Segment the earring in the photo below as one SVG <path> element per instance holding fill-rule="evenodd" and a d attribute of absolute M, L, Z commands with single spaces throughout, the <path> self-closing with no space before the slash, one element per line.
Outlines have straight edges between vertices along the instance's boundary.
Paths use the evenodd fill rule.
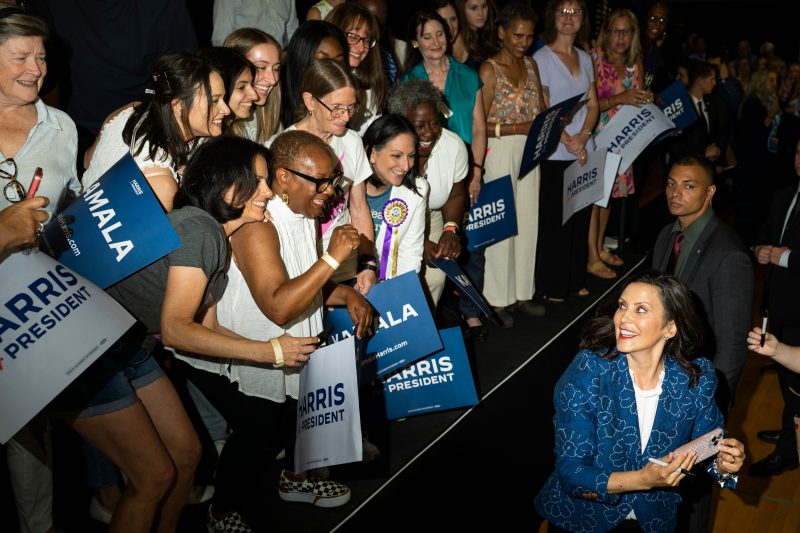
<path fill-rule="evenodd" d="M 280 197 L 284 204 L 288 205 L 289 201 L 289 197 L 288 192 L 284 189 L 281 194 Z"/>
<path fill-rule="evenodd" d="M 412 47 L 416 49 L 417 47 L 418 49 L 418 44 L 416 42 L 412 42 Z"/>

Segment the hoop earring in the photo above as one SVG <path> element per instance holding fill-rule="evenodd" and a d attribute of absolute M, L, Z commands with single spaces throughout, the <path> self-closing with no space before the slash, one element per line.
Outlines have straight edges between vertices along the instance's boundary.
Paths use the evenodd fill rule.
<path fill-rule="evenodd" d="M 288 192 L 284 189 L 281 194 L 280 197 L 284 204 L 288 205 L 289 201 L 289 197 Z"/>

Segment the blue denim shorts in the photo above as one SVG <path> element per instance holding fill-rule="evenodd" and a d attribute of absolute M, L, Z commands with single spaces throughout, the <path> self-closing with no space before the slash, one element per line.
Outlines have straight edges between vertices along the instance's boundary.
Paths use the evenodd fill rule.
<path fill-rule="evenodd" d="M 132 343 L 123 339 L 115 344 L 49 404 L 51 412 L 74 418 L 83 418 L 116 412 L 135 404 L 138 400 L 135 390 L 146 386 L 163 376 L 164 372 L 152 353 L 152 346 L 144 346 L 140 343 Z"/>

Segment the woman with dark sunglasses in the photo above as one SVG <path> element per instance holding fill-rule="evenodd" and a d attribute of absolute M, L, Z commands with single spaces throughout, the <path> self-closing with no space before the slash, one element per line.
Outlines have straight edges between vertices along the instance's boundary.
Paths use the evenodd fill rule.
<path fill-rule="evenodd" d="M 286 334 L 304 337 L 317 334 L 323 329 L 323 305 L 345 305 L 350 313 L 359 338 L 372 320 L 371 308 L 364 298 L 349 286 L 336 284 L 331 279 L 339 264 L 345 260 L 359 243 L 358 232 L 349 224 L 337 227 L 332 233 L 329 246 L 321 257 L 317 251 L 317 219 L 343 177 L 337 170 L 338 160 L 325 142 L 311 133 L 294 130 L 279 134 L 271 144 L 269 182 L 272 198 L 267 205 L 273 219 L 267 223 L 247 225 L 230 238 L 232 257 L 228 271 L 228 286 L 217 308 L 217 317 L 221 326 L 242 337 L 265 340 Z M 231 531 L 232 523 L 240 527 L 236 531 L 250 531 L 237 510 L 266 472 L 280 448 L 285 447 L 287 464 L 293 464 L 295 422 L 299 387 L 299 369 L 275 365 L 254 365 L 244 361 L 215 362 L 185 357 L 179 368 L 219 411 L 233 431 L 221 453 L 216 473 L 215 493 L 208 521 L 209 531 Z M 288 470 L 280 474 L 279 493 L 282 500 L 311 503 L 323 507 L 339 507 L 350 499 L 350 489 L 344 485 L 317 477 L 311 472 L 294 473 Z"/>

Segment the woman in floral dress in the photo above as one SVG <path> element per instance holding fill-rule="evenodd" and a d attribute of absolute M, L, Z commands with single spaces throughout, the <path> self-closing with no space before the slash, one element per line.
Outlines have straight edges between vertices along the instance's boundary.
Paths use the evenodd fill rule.
<path fill-rule="evenodd" d="M 601 30 L 598 40 L 599 47 L 591 50 L 590 54 L 594 65 L 597 94 L 600 111 L 599 119 L 594 134 L 598 133 L 624 105 L 639 105 L 653 101 L 652 94 L 644 86 L 644 75 L 638 26 L 635 15 L 629 9 L 617 9 L 611 13 Z M 624 262 L 616 255 L 603 249 L 603 244 L 610 213 L 610 205 L 605 208 L 593 205 L 588 236 L 588 247 L 589 251 L 587 269 L 589 273 L 604 279 L 614 279 L 618 274 L 608 266 L 621 266 Z M 634 192 L 633 168 L 626 168 L 617 176 L 611 194 L 612 198 L 626 197 Z"/>

